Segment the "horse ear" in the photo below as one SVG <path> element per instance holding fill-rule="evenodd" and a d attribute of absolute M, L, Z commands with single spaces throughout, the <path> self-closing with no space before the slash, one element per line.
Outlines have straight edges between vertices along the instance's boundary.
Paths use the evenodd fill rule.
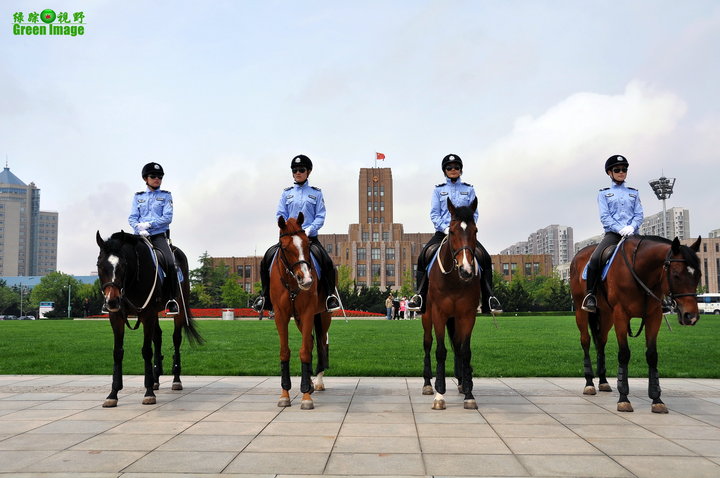
<path fill-rule="evenodd" d="M 301 212 L 298 214 L 297 221 L 299 226 L 302 227 L 302 225 L 304 222 L 304 215 L 301 210 Z"/>
<path fill-rule="evenodd" d="M 693 243 L 690 247 L 693 251 L 697 253 L 699 250 L 701 242 L 701 236 L 698 236 L 697 240 Z"/>
<path fill-rule="evenodd" d="M 449 197 L 447 199 L 447 206 L 451 216 L 454 216 L 455 214 L 455 208 L 451 201 Z"/>
<path fill-rule="evenodd" d="M 96 233 L 96 241 L 99 246 L 101 249 L 103 248 L 105 243 L 100 234 L 98 229 L 98 231 Z"/>
<path fill-rule="evenodd" d="M 680 249 L 680 242 L 677 236 L 676 236 L 672 242 L 672 246 L 671 246 L 673 253 L 678 253 Z"/>
<path fill-rule="evenodd" d="M 286 222 L 284 217 L 282 216 L 280 216 L 277 223 L 279 228 L 281 229 L 285 229 L 286 226 Z"/>
<path fill-rule="evenodd" d="M 473 211 L 475 211 L 477 209 L 478 201 L 476 196 L 473 200 L 473 201 L 470 206 Z"/>

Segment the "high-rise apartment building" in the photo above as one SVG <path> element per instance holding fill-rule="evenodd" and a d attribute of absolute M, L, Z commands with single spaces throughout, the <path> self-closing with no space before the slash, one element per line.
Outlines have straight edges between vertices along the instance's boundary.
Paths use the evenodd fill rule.
<path fill-rule="evenodd" d="M 651 235 L 665 237 L 672 240 L 677 237 L 681 240 L 691 238 L 690 227 L 690 210 L 679 207 L 674 207 L 666 210 L 666 221 L 663 221 L 663 211 L 653 215 L 645 217 L 639 233 L 642 235 Z M 667 234 L 664 233 L 664 225 L 667 224 Z"/>
<path fill-rule="evenodd" d="M 0 276 L 41 276 L 56 270 L 57 262 L 58 212 L 40 211 L 40 190 L 31 182 L 28 186 L 11 172 L 7 164 L 0 174 Z"/>
<path fill-rule="evenodd" d="M 573 231 L 572 227 L 556 225 L 550 225 L 535 232 L 529 235 L 527 241 L 519 242 L 501 251 L 500 254 L 547 254 L 551 256 L 553 266 L 557 266 L 564 263 L 570 262 L 574 255 L 573 240 Z"/>

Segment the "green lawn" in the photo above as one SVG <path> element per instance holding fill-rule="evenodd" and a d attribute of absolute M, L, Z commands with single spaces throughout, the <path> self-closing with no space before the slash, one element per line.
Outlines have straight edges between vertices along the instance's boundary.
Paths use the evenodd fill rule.
<path fill-rule="evenodd" d="M 579 335 L 573 317 L 523 317 L 499 316 L 497 330 L 489 317 L 480 317 L 475 327 L 473 339 L 473 357 L 474 375 L 482 377 L 572 376 L 582 377 L 582 353 L 579 343 Z M 112 374 L 112 330 L 106 321 L 0 321 L 0 374 Z M 330 330 L 330 376 L 422 376 L 422 329 L 420 321 L 335 320 Z M 278 340 L 273 321 L 198 321 L 199 330 L 207 341 L 205 345 L 192 347 L 183 342 L 183 375 L 279 375 Z M 720 319 L 704 314 L 696 327 L 682 327 L 673 319 L 671 332 L 664 324 L 659 336 L 659 368 L 661 377 L 720 378 Z M 142 374 L 141 341 L 143 332 L 126 330 L 124 374 Z M 631 339 L 632 359 L 629 376 L 638 377 L 646 376 L 644 338 Z M 163 320 L 164 336 L 165 373 L 170 371 L 172 352 L 171 323 Z M 299 374 L 299 333 L 291 323 L 292 373 Z M 617 344 L 612 330 L 607 350 L 609 375 L 614 376 L 617 366 Z M 639 325 L 639 319 L 633 319 L 634 331 Z"/>

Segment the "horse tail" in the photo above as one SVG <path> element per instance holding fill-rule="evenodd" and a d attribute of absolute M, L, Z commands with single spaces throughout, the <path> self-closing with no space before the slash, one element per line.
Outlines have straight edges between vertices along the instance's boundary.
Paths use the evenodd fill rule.
<path fill-rule="evenodd" d="M 185 333 L 186 338 L 191 345 L 202 345 L 205 343 L 205 339 L 201 335 L 198 330 L 197 325 L 195 320 L 192 316 L 190 309 L 186 309 L 186 319 L 183 323 L 183 329 Z"/>
<path fill-rule="evenodd" d="M 588 312 L 588 325 L 592 338 L 593 342 L 596 347 L 599 342 L 600 332 L 600 325 L 599 314 L 596 312 Z"/>

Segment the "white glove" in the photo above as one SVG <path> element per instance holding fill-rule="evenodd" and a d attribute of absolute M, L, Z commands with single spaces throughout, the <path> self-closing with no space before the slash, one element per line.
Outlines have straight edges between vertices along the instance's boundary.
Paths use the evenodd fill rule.
<path fill-rule="evenodd" d="M 311 235 L 314 231 L 313 227 L 311 226 L 309 226 L 306 230 L 305 228 L 305 232 L 308 237 L 311 237 Z"/>
<path fill-rule="evenodd" d="M 150 235 L 148 231 L 146 230 L 140 230 L 139 233 L 140 236 L 147 237 Z"/>
<path fill-rule="evenodd" d="M 449 227 L 446 227 L 443 232 L 444 232 L 445 235 L 448 235 L 449 233 Z"/>
<path fill-rule="evenodd" d="M 150 224 L 152 223 L 148 222 L 137 223 L 136 228 L 139 230 L 147 230 L 152 225 Z"/>
<path fill-rule="evenodd" d="M 625 237 L 633 233 L 635 231 L 634 230 L 633 226 L 628 225 L 619 230 L 619 234 L 624 237 Z"/>

